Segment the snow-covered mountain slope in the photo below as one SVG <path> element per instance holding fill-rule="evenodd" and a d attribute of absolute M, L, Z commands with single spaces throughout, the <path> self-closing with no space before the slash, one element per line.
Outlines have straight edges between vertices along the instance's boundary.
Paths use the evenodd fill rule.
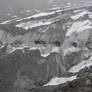
<path fill-rule="evenodd" d="M 92 6 L 84 6 L 77 8 L 73 8 L 59 9 L 46 12 L 39 13 L 35 15 L 31 16 L 21 19 L 17 19 L 6 22 L 0 24 L 0 54 L 1 60 L 5 61 L 3 65 L 4 67 L 6 66 L 11 70 L 5 62 L 9 62 L 11 65 L 10 61 L 14 62 L 14 69 L 16 70 L 16 74 L 17 78 L 13 80 L 14 84 L 15 90 L 20 90 L 19 92 L 34 88 L 39 86 L 44 87 L 50 85 L 50 86 L 54 85 L 57 86 L 64 83 L 67 83 L 68 81 L 77 80 L 79 75 L 80 71 L 86 67 L 88 67 L 89 70 L 92 65 L 92 36 Z M 19 62 L 23 61 L 23 64 Z M 9 58 L 9 60 L 7 61 L 7 58 Z M 6 76 L 5 79 L 7 79 Z M 43 70 L 44 72 L 41 71 Z M 23 85 L 21 84 L 24 83 Z"/>
<path fill-rule="evenodd" d="M 84 7 L 76 8 L 71 8 L 63 10 L 59 9 L 52 11 L 40 13 L 32 16 L 27 17 L 27 18 L 11 20 L 8 22 L 6 22 L 8 21 L 1 23 L 0 28 L 2 30 L 0 30 L 2 34 L 0 38 L 1 39 L 2 45 L 4 45 L 8 44 L 7 48 L 7 52 L 9 53 L 14 51 L 18 49 L 22 49 L 26 47 L 30 48 L 40 49 L 41 53 L 46 54 L 46 56 L 53 52 L 63 53 L 64 56 L 68 55 L 69 53 L 78 52 L 83 48 L 87 48 L 85 45 L 88 40 L 89 36 L 90 38 L 92 27 L 92 20 L 91 16 L 92 16 L 91 6 L 86 6 L 88 7 L 82 6 Z M 56 48 L 58 48 L 58 50 L 53 50 Z M 85 39 L 84 37 L 85 35 Z M 11 24 L 8 24 L 9 23 Z"/>

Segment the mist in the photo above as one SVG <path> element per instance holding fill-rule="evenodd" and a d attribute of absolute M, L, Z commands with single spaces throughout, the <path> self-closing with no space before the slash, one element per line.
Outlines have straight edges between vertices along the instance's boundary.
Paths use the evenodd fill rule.
<path fill-rule="evenodd" d="M 2 20 L 7 19 L 9 18 L 10 19 L 9 17 L 11 17 L 11 15 L 14 16 L 22 17 L 32 15 L 38 13 L 36 12 L 40 12 L 48 10 L 52 8 L 53 7 L 61 7 L 62 5 L 65 6 L 68 4 L 66 3 L 77 4 L 81 4 L 81 5 L 87 2 L 91 2 L 92 0 L 0 0 L 0 21 L 2 17 Z M 26 11 L 29 10 L 31 11 Z"/>

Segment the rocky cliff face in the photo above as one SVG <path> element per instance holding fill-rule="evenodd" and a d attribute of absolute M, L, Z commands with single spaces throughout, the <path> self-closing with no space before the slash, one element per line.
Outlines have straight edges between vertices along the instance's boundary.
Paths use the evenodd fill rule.
<path fill-rule="evenodd" d="M 92 65 L 92 47 L 91 43 L 92 27 L 92 6 L 84 6 L 77 8 L 73 8 L 61 10 L 61 9 L 53 11 L 45 12 L 31 16 L 30 16 L 26 18 L 10 21 L 2 22 L 0 25 L 0 86 L 0 92 L 91 92 L 92 90 L 92 73 L 91 69 Z"/>

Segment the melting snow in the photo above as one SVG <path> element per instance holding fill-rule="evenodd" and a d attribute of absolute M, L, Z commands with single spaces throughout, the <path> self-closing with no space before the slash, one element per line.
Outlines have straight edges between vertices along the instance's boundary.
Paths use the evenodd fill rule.
<path fill-rule="evenodd" d="M 47 13 L 45 12 L 41 12 L 43 13 L 39 13 L 34 15 L 30 17 L 27 17 L 30 18 L 32 17 L 33 18 L 41 17 L 49 15 L 54 14 L 54 12 Z"/>
<path fill-rule="evenodd" d="M 60 51 L 60 47 L 56 47 L 52 48 L 52 51 L 50 52 L 55 52 L 59 53 Z"/>
<path fill-rule="evenodd" d="M 74 13 L 81 12 L 85 10 L 83 9 L 79 10 L 75 10 Z"/>
<path fill-rule="evenodd" d="M 68 81 L 72 81 L 72 80 L 76 79 L 76 76 L 71 76 L 73 77 L 63 77 L 57 78 L 59 77 L 54 78 L 48 83 L 43 86 L 52 86 L 50 85 L 54 86 L 52 85 L 57 85 L 65 83 Z"/>
<path fill-rule="evenodd" d="M 50 53 L 44 53 L 46 54 L 41 54 L 42 57 L 46 57 L 50 55 Z"/>
<path fill-rule="evenodd" d="M 88 67 L 92 65 L 92 57 L 88 60 L 82 61 L 82 62 L 72 67 L 72 68 L 68 71 L 73 73 L 78 72 L 82 69 L 86 67 Z"/>
<path fill-rule="evenodd" d="M 18 47 L 10 47 L 12 46 L 8 47 L 7 52 L 8 53 L 12 53 L 17 50 L 23 50 L 24 52 L 24 48 L 28 48 L 30 50 L 39 50 L 41 54 L 42 57 L 47 57 L 48 56 L 53 52 L 61 53 L 60 52 L 60 48 L 58 47 L 53 47 L 50 49 L 46 48 L 48 47 L 40 46 L 32 46 L 22 45 Z"/>
<path fill-rule="evenodd" d="M 61 9 L 61 7 L 54 7 L 50 10 L 57 10 Z"/>
<path fill-rule="evenodd" d="M 19 19 L 17 20 L 15 21 L 17 22 L 22 21 L 24 19 Z"/>
<path fill-rule="evenodd" d="M 77 52 L 81 49 L 73 47 L 72 47 L 71 48 L 65 49 L 64 52 L 64 56 L 68 55 L 73 52 Z"/>
<path fill-rule="evenodd" d="M 43 22 L 44 21 L 40 21 L 38 22 L 27 22 L 21 23 L 16 25 L 16 27 L 22 28 L 26 30 L 31 29 L 31 28 L 41 26 L 45 25 L 49 25 L 54 22 L 49 21 Z"/>
<path fill-rule="evenodd" d="M 0 24 L 4 25 L 5 24 L 11 23 L 12 21 L 18 19 L 16 18 L 13 19 L 1 22 Z"/>
<path fill-rule="evenodd" d="M 33 15 L 28 17 L 16 20 L 17 21 L 19 21 L 29 19 L 34 18 L 45 17 L 49 15 L 55 14 L 57 12 L 61 12 L 63 10 L 55 10 L 57 11 L 48 12 L 44 12 Z"/>
<path fill-rule="evenodd" d="M 28 48 L 28 46 L 22 46 L 20 47 L 12 47 L 7 49 L 8 54 L 9 53 L 12 53 L 17 50 L 23 50 L 24 48 Z"/>
<path fill-rule="evenodd" d="M 5 21 L 1 23 L 0 24 L 6 24 L 11 22 L 11 20 L 7 20 L 9 21 Z"/>
<path fill-rule="evenodd" d="M 77 33 L 90 29 L 92 29 L 91 23 L 92 24 L 90 20 L 86 20 L 84 21 L 78 21 L 72 24 L 73 25 L 69 28 L 67 34 L 66 32 L 66 36 L 70 36 L 72 33 L 76 32 Z"/>
<path fill-rule="evenodd" d="M 78 14 L 71 17 L 73 20 L 77 20 L 78 18 L 82 17 L 86 14 L 88 14 L 88 12 L 86 11 L 82 11 L 84 12 L 78 13 Z"/>
<path fill-rule="evenodd" d="M 26 18 L 23 19 L 29 19 L 34 18 L 43 17 L 54 14 L 56 12 L 61 12 L 57 10 L 58 11 L 48 12 L 44 12 L 36 14 L 32 16 L 30 16 Z"/>
<path fill-rule="evenodd" d="M 52 12 L 46 13 L 48 12 L 41 12 L 43 13 L 39 13 L 28 17 L 16 20 L 17 21 L 19 21 L 29 19 L 34 18 L 43 17 L 54 14 L 56 12 Z"/>

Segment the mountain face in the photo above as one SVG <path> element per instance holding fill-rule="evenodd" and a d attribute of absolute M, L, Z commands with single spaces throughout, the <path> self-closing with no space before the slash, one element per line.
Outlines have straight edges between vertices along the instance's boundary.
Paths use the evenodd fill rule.
<path fill-rule="evenodd" d="M 12 20 L 7 20 L 0 23 L 0 92 L 91 92 L 92 90 L 92 36 L 92 6 L 80 6 L 79 8 L 75 7 L 76 8 L 69 8 L 52 10 L 44 12 L 38 13 L 38 14 L 23 18 L 19 19 L 16 18 Z"/>

